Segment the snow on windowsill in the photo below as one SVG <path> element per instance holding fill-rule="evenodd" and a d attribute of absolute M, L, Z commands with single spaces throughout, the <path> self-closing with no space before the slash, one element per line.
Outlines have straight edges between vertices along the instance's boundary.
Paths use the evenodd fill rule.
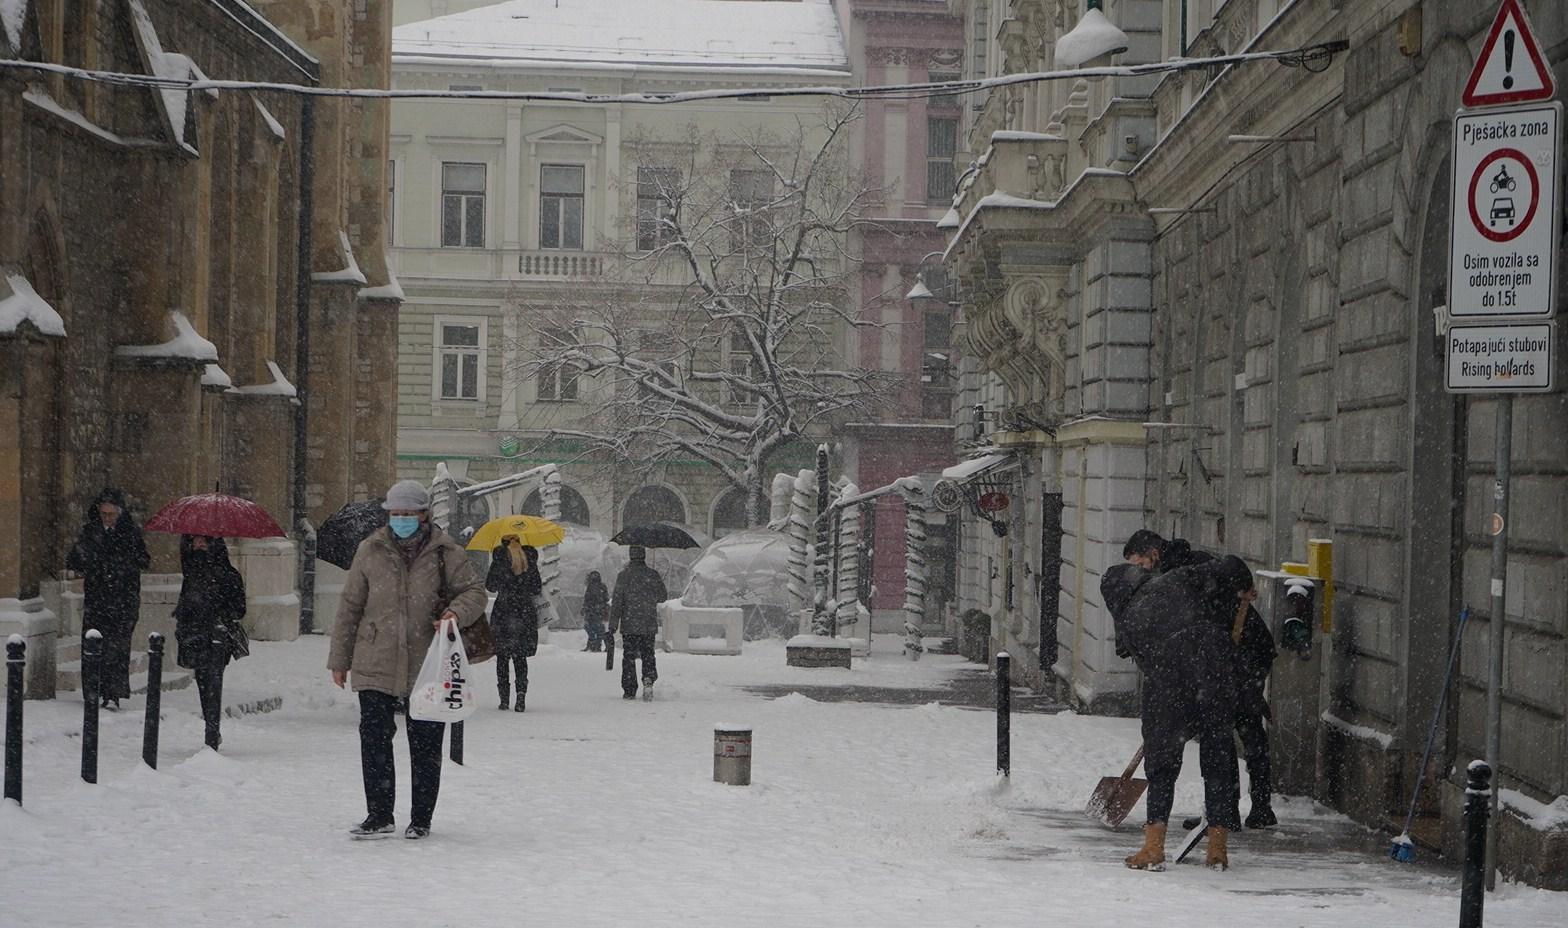
<path fill-rule="evenodd" d="M 215 345 L 197 333 L 185 315 L 176 310 L 169 313 L 175 333 L 174 337 L 160 344 L 140 346 L 124 345 L 114 348 L 114 354 L 119 357 L 150 359 L 181 359 L 217 363 L 218 353 Z"/>
<path fill-rule="evenodd" d="M 1549 831 L 1563 829 L 1568 829 L 1568 795 L 1559 795 L 1552 803 L 1544 803 L 1527 796 L 1516 790 L 1504 788 L 1498 791 L 1499 803 L 1520 818 L 1524 824 L 1537 831 Z"/>
<path fill-rule="evenodd" d="M 992 143 L 1000 141 L 1066 141 L 1061 136 L 1038 132 L 1015 130 L 997 130 L 992 133 L 991 138 Z"/>
<path fill-rule="evenodd" d="M 355 283 L 362 286 L 367 284 L 367 280 L 360 269 L 354 256 L 349 238 L 345 231 L 339 230 L 341 248 L 347 265 L 339 271 L 312 273 L 312 281 L 320 283 Z"/>
<path fill-rule="evenodd" d="M 22 274 L 9 274 L 0 279 L 0 334 L 14 335 L 23 322 L 30 322 L 42 335 L 62 337 L 66 334 L 63 320 L 56 310 L 40 297 L 27 279 Z"/>
<path fill-rule="evenodd" d="M 297 390 L 287 379 L 277 364 L 269 359 L 266 364 L 273 378 L 272 382 L 268 383 L 235 387 L 231 387 L 227 392 L 249 396 L 267 396 L 297 398 Z"/>

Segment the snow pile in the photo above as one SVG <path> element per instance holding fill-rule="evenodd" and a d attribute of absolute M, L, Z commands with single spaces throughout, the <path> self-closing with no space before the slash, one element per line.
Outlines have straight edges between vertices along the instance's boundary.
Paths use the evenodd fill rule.
<path fill-rule="evenodd" d="M 297 390 L 285 376 L 277 364 L 271 360 L 267 360 L 266 365 L 273 379 L 270 383 L 243 386 L 231 388 L 228 392 L 251 396 L 264 396 L 297 398 Z"/>
<path fill-rule="evenodd" d="M 1551 803 L 1543 803 L 1516 790 L 1504 788 L 1499 790 L 1498 798 L 1500 803 L 1518 816 L 1526 824 L 1537 831 L 1568 830 L 1568 795 L 1560 795 Z"/>
<path fill-rule="evenodd" d="M 20 49 L 22 32 L 30 0 L 0 0 L 0 26 L 4 31 L 4 36 L 13 49 Z"/>
<path fill-rule="evenodd" d="M 392 31 L 395 59 L 461 58 L 545 62 L 578 67 L 617 65 L 665 65 L 708 69 L 771 69 L 847 71 L 849 66 L 831 0 L 798 0 L 794 2 L 740 3 L 710 0 L 515 0 L 401 26 Z"/>
<path fill-rule="evenodd" d="M 55 309 L 39 296 L 28 280 L 22 274 L 8 274 L 0 278 L 0 334 L 14 335 L 23 322 L 31 323 L 42 335 L 62 337 L 66 334 L 63 320 Z"/>
<path fill-rule="evenodd" d="M 1064 68 L 1077 68 L 1096 58 L 1127 50 L 1129 43 L 1128 36 L 1116 26 L 1099 9 L 1089 9 L 1070 32 L 1058 38 L 1055 44 L 1055 65 Z"/>
<path fill-rule="evenodd" d="M 342 270 L 327 272 L 317 272 L 312 274 L 312 281 L 326 283 L 356 283 L 362 286 L 366 284 L 367 280 L 357 264 L 347 232 L 339 230 L 340 243 L 346 264 Z"/>
<path fill-rule="evenodd" d="M 226 390 L 233 387 L 232 379 L 218 363 L 209 363 L 204 366 L 204 371 L 200 381 L 201 386 L 220 388 Z"/>
<path fill-rule="evenodd" d="M 216 363 L 219 359 L 216 346 L 197 332 L 184 314 L 171 310 L 170 317 L 175 334 L 171 339 L 157 345 L 137 346 L 124 345 L 114 348 L 115 355 L 121 357 L 157 359 L 183 359 Z"/>

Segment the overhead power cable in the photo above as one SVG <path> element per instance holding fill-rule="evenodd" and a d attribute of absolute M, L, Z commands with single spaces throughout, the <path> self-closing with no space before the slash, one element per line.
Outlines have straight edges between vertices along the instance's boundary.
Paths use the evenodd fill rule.
<path fill-rule="evenodd" d="M 916 99 L 962 95 L 1022 84 L 1107 77 L 1131 77 L 1266 62 L 1316 71 L 1327 69 L 1334 55 L 1350 47 L 1344 39 L 1289 50 L 1252 52 L 1200 58 L 1176 58 L 1154 63 L 1010 74 L 991 78 L 943 82 L 844 87 L 826 86 L 719 89 L 683 92 L 603 94 L 567 91 L 450 90 L 389 88 L 333 88 L 277 82 L 181 78 L 77 68 L 53 63 L 0 58 L 0 72 L 32 72 L 125 87 L 182 91 L 265 91 L 316 97 L 405 100 L 500 100 L 568 102 L 584 104 L 633 104 L 656 105 L 732 99 L 791 97 L 827 97 L 852 100 L 875 99 Z"/>

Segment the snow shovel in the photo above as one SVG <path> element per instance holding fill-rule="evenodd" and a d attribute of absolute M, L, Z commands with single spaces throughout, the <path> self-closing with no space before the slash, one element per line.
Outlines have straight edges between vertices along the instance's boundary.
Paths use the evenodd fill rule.
<path fill-rule="evenodd" d="M 1180 863 L 1192 852 L 1208 830 L 1208 825 L 1205 817 L 1200 817 L 1196 825 L 1190 828 L 1178 849 L 1175 859 L 1175 863 Z"/>
<path fill-rule="evenodd" d="M 1105 777 L 1101 779 L 1086 805 L 1085 811 L 1088 816 L 1112 828 L 1118 827 L 1143 795 L 1148 785 L 1148 780 L 1132 776 L 1144 758 L 1144 748 L 1141 743 L 1133 758 L 1119 777 Z"/>

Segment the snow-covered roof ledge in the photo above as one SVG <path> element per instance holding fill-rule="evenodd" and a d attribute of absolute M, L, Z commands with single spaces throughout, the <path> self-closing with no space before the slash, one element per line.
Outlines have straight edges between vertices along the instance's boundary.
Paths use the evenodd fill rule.
<path fill-rule="evenodd" d="M 366 287 L 359 290 L 357 296 L 358 300 L 373 300 L 395 302 L 401 303 L 407 299 L 392 268 L 392 262 L 389 253 L 384 262 L 387 272 L 388 280 L 386 284 L 374 287 Z"/>
<path fill-rule="evenodd" d="M 129 345 L 117 346 L 114 351 L 115 356 L 142 360 L 181 360 L 214 363 L 218 361 L 217 346 L 197 333 L 185 314 L 172 310 L 169 315 L 174 332 L 173 338 L 160 344 L 139 346 Z"/>
<path fill-rule="evenodd" d="M 22 323 L 28 323 L 44 336 L 63 337 L 66 333 L 62 318 L 54 308 L 39 296 L 28 280 L 20 273 L 0 275 L 0 336 L 17 335 Z M 10 0 L 0 0 L 1 5 Z"/>
<path fill-rule="evenodd" d="M 209 363 L 204 366 L 204 371 L 200 381 L 201 386 L 225 391 L 233 386 L 232 380 L 218 363 Z"/>
<path fill-rule="evenodd" d="M 312 281 L 320 283 L 351 283 L 363 286 L 368 282 L 358 265 L 353 253 L 351 244 L 346 231 L 339 231 L 341 249 L 345 262 L 345 266 L 342 270 L 327 272 L 317 272 L 312 274 Z"/>
<path fill-rule="evenodd" d="M 225 392 L 252 397 L 275 397 L 286 398 L 297 402 L 297 390 L 274 361 L 268 360 L 266 364 L 273 378 L 270 383 L 233 387 Z"/>
<path fill-rule="evenodd" d="M 259 114 L 270 132 L 278 141 L 286 140 L 286 132 L 281 124 L 259 98 L 253 97 L 253 102 Z"/>

